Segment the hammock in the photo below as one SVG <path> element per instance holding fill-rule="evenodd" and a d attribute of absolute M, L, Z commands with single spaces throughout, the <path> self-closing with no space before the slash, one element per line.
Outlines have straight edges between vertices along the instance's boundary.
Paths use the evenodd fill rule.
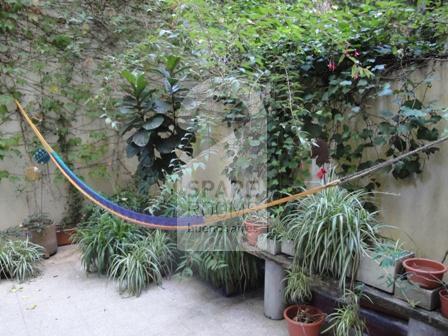
<path fill-rule="evenodd" d="M 412 155 L 448 140 L 448 136 L 441 138 L 436 141 L 427 144 L 421 147 L 392 159 L 355 173 L 332 181 L 326 184 L 311 188 L 302 192 L 258 205 L 250 208 L 235 211 L 228 213 L 209 216 L 195 216 L 175 217 L 155 216 L 137 212 L 123 207 L 107 199 L 94 190 L 73 173 L 60 157 L 48 143 L 33 122 L 27 113 L 18 101 L 16 101 L 17 107 L 23 117 L 30 126 L 55 165 L 72 185 L 88 199 L 95 204 L 110 213 L 126 221 L 150 228 L 166 230 L 189 230 L 195 228 L 213 224 L 225 220 L 241 216 L 301 198 L 318 192 L 330 187 L 336 186 L 367 175 L 397 162 L 408 156 Z"/>

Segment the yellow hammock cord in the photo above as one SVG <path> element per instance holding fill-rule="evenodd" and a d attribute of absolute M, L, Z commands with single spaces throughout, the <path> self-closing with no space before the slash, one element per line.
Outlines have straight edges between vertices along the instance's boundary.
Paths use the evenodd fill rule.
<path fill-rule="evenodd" d="M 204 218 L 204 225 L 207 225 L 233 218 L 243 216 L 250 213 L 262 210 L 302 198 L 319 192 L 325 189 L 339 185 L 365 176 L 398 162 L 407 157 L 437 145 L 448 140 L 448 135 L 430 143 L 423 146 L 386 161 L 344 177 L 337 179 L 322 185 L 305 190 L 301 192 L 271 201 L 267 202 L 248 208 L 227 213 L 209 216 Z M 42 135 L 20 103 L 16 100 L 16 104 L 18 109 L 25 120 L 31 128 L 45 149 L 50 154 L 55 152 Z M 110 209 L 98 202 L 82 191 L 70 177 L 64 172 L 62 168 L 55 160 L 51 154 L 50 157 L 56 166 L 63 174 L 73 186 L 83 193 L 88 199 L 100 206 L 107 211 L 124 219 L 139 224 L 146 224 L 136 220 L 122 216 L 118 213 Z M 199 227 L 202 225 L 196 225 L 193 227 Z"/>

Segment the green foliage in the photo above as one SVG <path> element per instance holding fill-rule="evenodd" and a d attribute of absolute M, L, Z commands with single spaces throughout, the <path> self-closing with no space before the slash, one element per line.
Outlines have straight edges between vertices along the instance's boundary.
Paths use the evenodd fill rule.
<path fill-rule="evenodd" d="M 293 267 L 287 270 L 285 293 L 286 300 L 291 303 L 302 304 L 306 302 L 311 299 L 312 295 L 311 288 L 311 284 L 312 280 L 301 268 L 294 264 Z"/>
<path fill-rule="evenodd" d="M 0 237 L 0 278 L 3 277 L 20 281 L 24 281 L 38 274 L 39 272 L 38 265 L 43 255 L 43 248 L 26 240 L 19 240 L 15 239 L 13 240 Z"/>
<path fill-rule="evenodd" d="M 185 68 L 179 68 L 180 58 L 172 56 L 168 56 L 165 62 L 157 71 L 163 84 L 163 91 L 156 95 L 156 90 L 149 88 L 148 82 L 143 73 L 124 71 L 121 75 L 127 80 L 129 87 L 120 105 L 119 112 L 123 124 L 122 135 L 132 130 L 132 133 L 127 140 L 128 145 L 126 150 L 128 158 L 137 155 L 139 162 L 136 173 L 139 187 L 142 191 L 147 191 L 149 187 L 163 178 L 164 174 L 169 174 L 182 163 L 175 150 L 180 149 L 189 155 L 193 152 L 189 144 L 193 135 L 183 128 L 182 121 L 178 120 L 176 113 L 179 109 L 183 100 L 182 93 L 187 89 L 182 88 L 182 84 L 178 78 Z"/>
<path fill-rule="evenodd" d="M 133 243 L 127 243 L 120 249 L 119 254 L 114 255 L 110 271 L 110 277 L 118 281 L 120 291 L 128 292 L 131 295 L 139 296 L 144 288 L 150 283 L 154 282 L 161 285 L 163 275 L 168 274 L 171 269 L 171 265 L 173 257 L 173 244 L 169 240 L 165 233 L 159 231 L 155 231 L 144 239 Z"/>
<path fill-rule="evenodd" d="M 133 210 L 137 212 L 142 212 L 146 206 L 148 200 L 144 196 L 138 193 L 132 188 L 127 188 L 129 189 L 124 189 L 108 197 L 111 201 L 120 205 L 126 208 Z M 106 211 L 89 202 L 83 204 L 82 211 L 82 217 L 84 224 L 93 223 L 98 220 L 101 215 L 106 213 Z"/>
<path fill-rule="evenodd" d="M 368 298 L 364 295 L 353 291 L 347 290 L 342 298 L 343 306 L 334 310 L 336 311 L 328 316 L 330 325 L 325 332 L 331 329 L 335 336 L 344 336 L 348 335 L 359 336 L 363 336 L 366 329 L 365 323 L 360 316 L 360 299 L 363 297 Z"/>
<path fill-rule="evenodd" d="M 227 294 L 244 293 L 247 289 L 254 288 L 260 279 L 260 275 L 256 258 L 250 255 L 240 251 L 213 251 L 211 246 L 210 251 L 187 251 L 181 258 L 177 271 L 183 276 L 189 276 L 196 275 L 209 282 L 217 288 L 222 288 Z"/>
<path fill-rule="evenodd" d="M 9 0 L 0 2 L 0 161 L 8 159 L 19 151 L 28 159 L 39 145 L 29 127 L 13 129 L 18 119 L 13 98 L 20 100 L 44 135 L 67 163 L 81 173 L 97 178 L 107 178 L 114 183 L 126 170 L 119 169 L 121 154 L 113 149 L 118 145 L 119 134 L 108 124 L 95 122 L 106 110 L 98 102 L 99 88 L 103 82 L 112 81 L 117 87 L 120 79 L 104 66 L 112 55 L 122 54 L 128 46 L 127 42 L 138 41 L 146 36 L 146 30 L 141 28 L 157 21 L 153 16 L 158 16 L 158 1 L 147 2 L 138 1 L 94 1 Z M 78 225 L 82 199 L 79 192 L 67 184 L 67 201 L 61 226 L 70 227 Z M 18 183 L 24 182 L 20 171 L 7 171 L 0 166 L 0 179 L 7 178 Z M 117 100 L 109 94 L 107 98 L 109 109 L 114 106 Z M 18 190 L 34 187 L 28 184 L 17 186 Z M 62 183 L 61 175 L 55 174 L 57 183 Z"/>
<path fill-rule="evenodd" d="M 25 219 L 22 224 L 22 227 L 27 230 L 36 232 L 40 232 L 48 226 L 53 224 L 53 220 L 51 218 L 50 219 L 48 214 L 44 213 L 38 213 L 30 216 Z"/>
<path fill-rule="evenodd" d="M 31 7 L 31 0 L 10 0 L 6 1 L 2 0 L 0 3 L 0 32 L 5 33 L 9 32 L 13 32 L 16 28 L 16 24 L 17 14 L 22 11 L 24 11 Z"/>
<path fill-rule="evenodd" d="M 286 228 L 283 221 L 278 217 L 275 217 L 271 218 L 270 223 L 268 227 L 267 238 L 272 240 L 279 241 L 283 239 L 286 233 Z"/>
<path fill-rule="evenodd" d="M 307 197 L 295 203 L 295 207 L 285 219 L 288 230 L 288 236 L 294 240 L 296 247 L 296 253 L 295 262 L 303 268 L 307 273 L 320 275 L 329 274 L 340 281 L 340 287 L 345 288 L 345 280 L 350 275 L 355 276 L 360 257 L 370 246 L 374 246 L 378 242 L 380 226 L 375 219 L 376 214 L 370 212 L 363 207 L 368 195 L 362 191 L 356 191 L 350 192 L 340 187 L 333 187 Z"/>
<path fill-rule="evenodd" d="M 124 245 L 145 239 L 146 231 L 132 224 L 127 223 L 109 214 L 97 210 L 90 217 L 86 223 L 77 230 L 73 238 L 75 243 L 79 245 L 82 254 L 81 259 L 82 264 L 85 269 L 90 272 L 97 272 L 103 274 L 109 274 L 113 258 L 123 250 Z"/>
<path fill-rule="evenodd" d="M 0 160 L 4 159 L 11 154 L 18 154 L 18 152 L 15 147 L 16 147 L 19 141 L 19 138 L 16 134 L 15 136 L 9 137 L 4 137 L 0 138 Z M 0 183 L 3 178 L 7 178 L 10 177 L 10 172 L 5 170 L 0 169 Z M 1 105 L 0 108 L 1 110 Z M 1 117 L 0 120 L 2 119 Z"/>
<path fill-rule="evenodd" d="M 426 142 L 438 139 L 439 133 L 436 127 L 441 118 L 441 110 L 434 106 L 423 104 L 414 94 L 418 86 L 430 86 L 431 78 L 414 84 L 409 76 L 409 71 L 396 79 L 404 81 L 404 85 L 396 89 L 381 78 L 388 76 L 404 62 L 412 69 L 412 63 L 425 56 L 429 57 L 442 51 L 442 44 L 423 40 L 411 47 L 415 35 L 403 35 L 401 30 L 389 29 L 387 22 L 399 20 L 399 26 L 407 27 L 420 14 L 406 6 L 399 6 L 397 10 L 388 10 L 399 3 L 382 4 L 381 8 L 365 4 L 319 14 L 319 21 L 303 22 L 309 32 L 322 31 L 319 35 L 303 36 L 300 40 L 284 39 L 265 45 L 263 58 L 270 75 L 270 83 L 273 87 L 273 101 L 270 105 L 282 114 L 287 110 L 286 97 L 282 106 L 277 105 L 283 94 L 296 103 L 297 118 L 303 129 L 311 138 L 323 140 L 327 147 L 331 145 L 330 157 L 340 164 L 341 169 L 346 173 L 369 166 L 408 150 L 414 149 Z M 393 170 L 394 177 L 403 178 L 420 172 L 425 155 L 400 162 Z M 398 111 L 371 111 L 367 104 L 372 98 L 394 95 Z M 293 83 L 297 86 L 298 90 L 288 90 L 284 83 L 291 82 L 288 73 L 294 73 Z M 376 155 L 366 155 L 374 147 Z M 376 184 L 370 183 L 367 188 L 373 188 Z M 428 155 L 437 149 L 424 153 Z"/>
<path fill-rule="evenodd" d="M 385 267 L 383 268 L 394 266 L 398 260 L 410 253 L 403 248 L 402 244 L 398 241 L 382 241 L 377 244 L 371 252 L 371 256 L 375 261 L 379 263 L 380 267 Z"/>
<path fill-rule="evenodd" d="M 263 141 L 268 145 L 268 184 L 271 192 L 291 191 L 302 184 L 310 155 L 305 145 L 312 139 L 318 139 L 328 154 L 317 155 L 321 165 L 330 158 L 339 163 L 339 168 L 344 174 L 370 166 L 438 138 L 442 109 L 425 101 L 426 92 L 434 81 L 431 69 L 424 80 L 416 82 L 411 75 L 422 63 L 445 56 L 447 7 L 438 4 L 425 11 L 406 1 L 343 1 L 334 6 L 319 6 L 316 1 L 301 0 L 292 2 L 276 1 L 238 1 L 224 4 L 217 1 L 184 1 L 181 5 L 174 1 L 176 7 L 177 29 L 195 41 L 208 41 L 194 44 L 196 52 L 207 59 L 210 68 L 216 68 L 225 75 L 246 77 L 266 86 L 265 104 L 268 121 L 268 135 Z M 421 172 L 425 160 L 436 148 L 395 164 L 391 173 L 397 178 L 405 178 Z M 392 109 L 383 111 L 373 111 L 370 104 L 376 98 L 390 99 Z M 379 185 L 374 179 L 364 187 L 371 189 Z M 424 93 L 417 96 L 417 90 Z M 188 20 L 188 30 L 184 23 Z"/>
<path fill-rule="evenodd" d="M 238 245 L 242 230 L 241 219 L 231 219 L 203 229 L 191 230 L 185 233 L 178 233 L 178 243 L 182 253 L 178 264 L 177 271 L 181 276 L 190 276 L 195 275 L 211 283 L 218 288 L 223 288 L 226 293 L 242 292 L 255 286 L 260 279 L 260 275 L 256 258 L 238 249 Z M 184 190 L 177 190 L 176 183 L 179 179 L 179 172 L 167 176 L 159 196 L 152 203 L 150 210 L 153 214 L 168 216 L 209 215 L 226 212 L 231 209 L 237 209 L 238 201 L 230 202 L 222 198 L 215 198 L 206 193 L 194 192 L 189 193 Z"/>
<path fill-rule="evenodd" d="M 161 283 L 163 275 L 168 274 L 171 269 L 174 256 L 173 252 L 174 246 L 166 234 L 157 230 L 151 231 L 123 221 L 107 213 L 102 213 L 102 210 L 95 209 L 90 215 L 86 223 L 79 227 L 73 238 L 74 242 L 78 244 L 82 254 L 81 261 L 84 268 L 89 272 L 96 272 L 107 275 L 118 282 L 120 292 L 126 292 L 132 295 L 138 295 L 152 282 Z"/>

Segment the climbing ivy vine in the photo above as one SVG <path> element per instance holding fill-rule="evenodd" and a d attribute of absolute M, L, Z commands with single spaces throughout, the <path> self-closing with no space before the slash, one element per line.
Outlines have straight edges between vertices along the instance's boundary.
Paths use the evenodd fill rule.
<path fill-rule="evenodd" d="M 433 1 L 430 5 L 422 6 L 404 1 L 300 1 L 289 3 L 278 1 L 238 1 L 227 4 L 205 1 L 185 1 L 177 10 L 177 29 L 189 35 L 210 67 L 217 69 L 222 73 L 243 76 L 264 84 L 268 91 L 264 105 L 268 113 L 268 132 L 267 137 L 269 170 L 268 179 L 270 190 L 288 192 L 302 184 L 304 176 L 296 172 L 306 169 L 310 156 L 317 156 L 319 165 L 333 159 L 341 173 L 347 173 L 370 166 L 440 137 L 440 122 L 445 113 L 444 107 L 429 103 L 425 98 L 426 92 L 431 88 L 438 61 L 447 61 L 446 47 L 448 8 L 441 2 Z M 400 162 L 393 167 L 392 174 L 397 178 L 405 178 L 423 172 L 424 160 L 439 149 L 435 148 Z M 313 153 L 303 153 L 301 137 L 306 134 L 308 140 L 315 143 Z M 412 74 L 417 71 L 426 71 L 422 80 L 414 81 Z M 386 102 L 385 108 L 379 108 L 372 103 L 379 98 Z M 373 179 L 365 185 L 369 190 L 379 184 Z"/>
<path fill-rule="evenodd" d="M 127 44 L 121 42 L 124 37 L 129 44 L 145 36 L 142 27 L 149 27 L 149 11 L 157 9 L 157 2 L 129 1 L 77 1 L 69 2 L 53 1 L 9 0 L 0 2 L 0 160 L 16 155 L 25 155 L 22 160 L 31 160 L 31 155 L 39 146 L 29 129 L 23 125 L 17 134 L 16 128 L 17 116 L 13 99 L 19 99 L 32 114 L 34 121 L 67 163 L 76 169 L 78 174 L 96 177 L 117 177 L 113 174 L 122 166 L 120 153 L 110 147 L 117 144 L 118 134 L 98 118 L 104 111 L 96 105 L 95 97 L 104 78 L 108 79 L 109 71 L 103 65 L 109 56 L 126 48 Z M 66 213 L 62 224 L 70 226 L 79 222 L 82 199 L 75 189 L 66 184 L 67 194 Z M 23 184 L 23 173 L 19 171 L 8 171 L 0 166 L 0 179 L 7 177 Z"/>

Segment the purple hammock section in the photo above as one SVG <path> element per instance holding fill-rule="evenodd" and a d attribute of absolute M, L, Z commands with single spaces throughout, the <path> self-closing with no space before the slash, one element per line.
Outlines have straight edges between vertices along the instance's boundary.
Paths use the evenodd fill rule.
<path fill-rule="evenodd" d="M 199 216 L 175 217 L 155 216 L 141 213 L 125 208 L 107 199 L 98 193 L 90 187 L 72 172 L 59 155 L 55 151 L 49 153 L 77 187 L 90 197 L 96 204 L 119 214 L 125 219 L 127 219 L 132 222 L 137 221 L 149 227 L 154 226 L 154 228 L 161 226 L 172 227 L 174 230 L 176 227 L 193 228 L 196 226 L 203 226 L 205 221 L 205 216 Z"/>

